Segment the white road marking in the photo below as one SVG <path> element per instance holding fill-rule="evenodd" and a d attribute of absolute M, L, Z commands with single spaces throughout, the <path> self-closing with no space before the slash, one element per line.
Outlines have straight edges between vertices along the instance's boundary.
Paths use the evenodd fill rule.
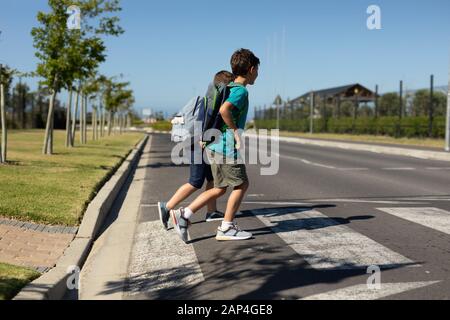
<path fill-rule="evenodd" d="M 450 167 L 441 167 L 443 168 L 435 167 L 429 167 L 425 169 L 430 170 L 450 170 Z"/>
<path fill-rule="evenodd" d="M 415 168 L 382 168 L 382 170 L 391 171 L 414 171 L 417 169 Z"/>
<path fill-rule="evenodd" d="M 283 213 L 274 209 L 253 210 L 253 212 L 265 225 L 269 227 L 293 249 L 298 253 L 315 269 L 330 269 L 337 270 L 360 269 L 372 265 L 377 265 L 381 267 L 390 267 L 413 263 L 411 260 L 395 252 L 371 239 L 332 219 L 315 210 L 307 210 L 294 213 Z"/>
<path fill-rule="evenodd" d="M 341 202 L 360 203 L 364 203 L 385 204 L 413 204 L 417 205 L 418 204 L 427 204 L 425 203 L 416 202 L 400 201 L 395 201 L 375 200 L 354 199 L 321 199 L 319 200 L 310 200 L 313 202 Z"/>
<path fill-rule="evenodd" d="M 368 288 L 366 284 L 357 285 L 328 292 L 307 297 L 300 300 L 373 300 L 382 299 L 390 296 L 435 284 L 441 281 L 426 281 L 424 282 L 417 282 L 395 283 L 381 283 L 381 290 L 373 290 Z"/>
<path fill-rule="evenodd" d="M 413 222 L 438 231 L 448 234 L 450 234 L 450 212 L 441 209 L 435 208 L 378 208 L 378 210 L 382 211 L 400 218 L 408 221 Z"/>
<path fill-rule="evenodd" d="M 159 220 L 157 221 L 143 223 L 138 226 L 131 261 L 129 268 L 129 290 L 130 294 L 137 294 L 155 292 L 169 288 L 183 288 L 203 282 L 204 278 L 194 250 L 193 245 L 187 245 L 183 244 L 175 232 L 168 232 L 164 230 Z"/>
<path fill-rule="evenodd" d="M 338 168 L 338 170 L 343 171 L 367 171 L 371 169 L 367 168 Z"/>
<path fill-rule="evenodd" d="M 254 204 L 258 205 L 262 205 L 281 206 L 310 206 L 314 204 L 310 203 L 294 202 L 272 202 L 252 201 L 246 201 L 242 203 L 245 204 L 250 204 L 254 205 Z"/>
<path fill-rule="evenodd" d="M 142 204 L 139 206 L 144 207 L 156 207 L 159 205 L 155 204 L 151 205 L 153 204 Z"/>

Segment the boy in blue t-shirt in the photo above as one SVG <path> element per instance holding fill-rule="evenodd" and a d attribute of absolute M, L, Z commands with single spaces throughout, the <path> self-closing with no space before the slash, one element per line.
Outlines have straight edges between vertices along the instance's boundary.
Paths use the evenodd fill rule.
<path fill-rule="evenodd" d="M 203 193 L 188 207 L 170 211 L 174 227 L 184 242 L 188 242 L 188 232 L 189 220 L 192 215 L 206 205 L 209 201 L 214 200 L 224 195 L 229 187 L 233 189 L 228 201 L 224 220 L 218 229 L 216 239 L 220 241 L 245 240 L 252 238 L 252 234 L 241 230 L 234 221 L 236 214 L 249 187 L 249 182 L 245 165 L 236 163 L 241 145 L 241 139 L 239 130 L 244 130 L 249 108 L 247 85 L 253 85 L 257 78 L 260 61 L 250 50 L 240 49 L 234 53 L 231 59 L 231 65 L 235 80 L 231 85 L 230 95 L 220 109 L 220 114 L 225 124 L 221 129 L 222 135 L 218 141 L 207 147 L 211 164 L 211 168 L 214 181 L 214 188 Z M 217 161 L 218 157 L 223 161 Z"/>

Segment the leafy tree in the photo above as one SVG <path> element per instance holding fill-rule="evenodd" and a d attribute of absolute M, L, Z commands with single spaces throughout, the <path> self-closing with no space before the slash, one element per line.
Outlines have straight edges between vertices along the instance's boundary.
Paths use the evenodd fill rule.
<path fill-rule="evenodd" d="M 430 98 L 430 91 L 426 89 L 423 90 L 418 90 L 415 94 L 413 101 L 412 110 L 414 116 L 429 116 Z M 433 104 L 434 110 L 433 114 L 436 116 L 445 116 L 446 112 L 447 98 L 445 94 L 441 92 L 433 92 Z"/>
<path fill-rule="evenodd" d="M 378 112 L 379 116 L 398 116 L 399 114 L 400 102 L 400 96 L 396 93 L 386 93 L 380 97 L 378 104 Z"/>
<path fill-rule="evenodd" d="M 63 88 L 70 89 L 75 80 L 88 78 L 97 68 L 99 64 L 105 60 L 105 47 L 100 35 L 119 35 L 124 31 L 118 26 L 119 18 L 104 16 L 105 14 L 121 10 L 118 0 L 49 0 L 48 4 L 50 8 L 50 13 L 39 12 L 37 16 L 40 26 L 32 29 L 32 34 L 34 41 L 34 45 L 37 50 L 36 56 L 40 61 L 35 72 L 44 79 L 40 83 L 49 88 L 51 94 L 45 134 L 43 154 L 53 154 L 53 137 L 54 103 L 56 96 Z M 82 30 L 68 30 L 67 25 L 68 14 L 66 9 L 71 5 L 76 5 L 80 7 L 82 15 Z"/>

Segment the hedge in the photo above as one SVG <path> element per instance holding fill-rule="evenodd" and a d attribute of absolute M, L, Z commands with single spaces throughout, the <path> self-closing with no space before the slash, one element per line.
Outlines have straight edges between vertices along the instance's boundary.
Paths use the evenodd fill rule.
<path fill-rule="evenodd" d="M 403 118 L 399 121 L 399 117 L 382 117 L 376 118 L 362 117 L 355 119 L 350 117 L 346 118 L 330 118 L 326 120 L 322 119 L 314 119 L 314 133 L 327 133 L 350 134 L 383 135 L 395 137 L 429 137 L 428 131 L 429 121 L 428 117 L 409 117 Z M 310 128 L 310 122 L 307 118 L 299 120 L 288 120 L 286 119 L 280 120 L 280 130 L 291 132 L 309 132 Z M 445 138 L 445 117 L 436 117 L 433 122 L 432 138 Z M 277 120 L 256 120 L 255 123 L 258 129 L 276 129 L 277 125 Z"/>

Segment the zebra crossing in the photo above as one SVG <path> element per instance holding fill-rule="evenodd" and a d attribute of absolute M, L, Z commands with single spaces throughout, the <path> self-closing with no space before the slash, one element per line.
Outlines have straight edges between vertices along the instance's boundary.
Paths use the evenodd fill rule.
<path fill-rule="evenodd" d="M 281 239 L 285 245 L 295 251 L 300 259 L 304 259 L 311 269 L 319 271 L 338 271 L 365 270 L 370 266 L 376 266 L 384 270 L 421 268 L 420 263 L 382 243 L 376 241 L 360 232 L 353 230 L 349 220 L 329 217 L 318 209 L 304 208 L 274 208 L 255 209 L 246 211 L 268 228 Z M 140 294 L 144 292 L 156 294 L 162 290 L 175 289 L 185 286 L 198 286 L 206 281 L 198 258 L 203 252 L 196 252 L 194 244 L 182 245 L 175 232 L 165 232 L 158 221 L 141 223 L 138 229 L 129 272 L 129 295 Z M 426 280 L 411 279 L 411 281 L 392 281 L 382 284 L 380 289 L 369 288 L 366 282 L 336 288 L 323 292 L 323 289 L 302 298 L 306 300 L 367 300 L 388 298 L 394 295 L 430 286 L 440 282 L 440 279 Z M 378 208 L 373 209 L 433 230 L 449 234 L 450 211 L 433 207 L 390 207 Z"/>

